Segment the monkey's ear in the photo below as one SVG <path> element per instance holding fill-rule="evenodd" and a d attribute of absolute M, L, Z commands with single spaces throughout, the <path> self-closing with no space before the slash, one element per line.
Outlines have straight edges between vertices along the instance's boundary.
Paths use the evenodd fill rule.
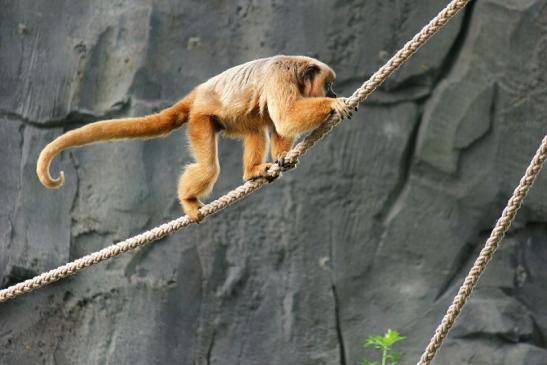
<path fill-rule="evenodd" d="M 314 64 L 308 64 L 300 70 L 297 74 L 297 78 L 298 86 L 300 93 L 304 93 L 305 88 L 306 84 L 306 81 L 310 81 L 314 79 L 314 78 L 320 71 L 320 67 Z"/>
<path fill-rule="evenodd" d="M 305 80 L 312 80 L 315 76 L 317 74 L 320 72 L 320 67 L 314 64 L 311 64 L 307 66 L 304 71 L 303 78 Z"/>

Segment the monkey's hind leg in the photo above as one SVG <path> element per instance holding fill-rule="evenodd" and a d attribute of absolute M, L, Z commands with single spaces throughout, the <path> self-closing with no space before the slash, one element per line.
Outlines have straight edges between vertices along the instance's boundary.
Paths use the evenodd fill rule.
<path fill-rule="evenodd" d="M 195 163 L 188 165 L 180 178 L 178 188 L 178 197 L 184 211 L 189 216 L 197 222 L 202 219 L 198 210 L 203 205 L 200 199 L 211 191 L 218 177 L 220 170 L 217 154 L 217 136 L 218 128 L 209 115 L 198 114 L 196 115 L 191 115 L 188 124 L 188 136 L 191 148 L 195 159 Z"/>

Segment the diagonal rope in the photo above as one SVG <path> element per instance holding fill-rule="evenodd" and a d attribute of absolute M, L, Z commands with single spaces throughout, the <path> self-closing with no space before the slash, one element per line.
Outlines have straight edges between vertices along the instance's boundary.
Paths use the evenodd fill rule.
<path fill-rule="evenodd" d="M 509 228 L 530 188 L 534 182 L 540 171 L 547 156 L 547 136 L 545 136 L 541 144 L 533 158 L 524 175 L 518 184 L 496 224 L 474 264 L 467 275 L 463 283 L 453 301 L 442 320 L 429 344 L 422 355 L 418 365 L 429 365 L 455 321 L 477 283 L 482 273 L 491 259 L 500 242 Z"/>
<path fill-rule="evenodd" d="M 93 253 L 0 291 L 0 302 L 6 301 L 69 276 L 87 267 L 91 266 L 148 243 L 156 241 L 193 223 L 189 217 L 185 216 L 177 219 Z M 362 102 L 420 47 L 424 44 L 460 10 L 467 4 L 470 0 L 452 0 L 449 4 L 384 65 L 345 101 L 349 107 L 355 108 Z M 298 162 L 298 158 L 302 155 L 342 120 L 335 114 L 330 117 L 319 127 L 313 131 L 270 168 L 269 172 L 271 180 L 279 177 L 281 172 L 294 168 Z M 262 178 L 247 182 L 201 208 L 200 212 L 204 218 L 219 211 L 259 189 L 267 183 L 267 179 Z"/>

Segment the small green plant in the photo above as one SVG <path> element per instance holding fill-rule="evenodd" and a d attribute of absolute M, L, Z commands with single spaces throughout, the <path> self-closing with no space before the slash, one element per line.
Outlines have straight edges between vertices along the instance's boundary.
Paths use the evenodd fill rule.
<path fill-rule="evenodd" d="M 381 361 L 375 361 L 363 360 L 362 365 L 398 365 L 399 354 L 392 350 L 392 345 L 396 343 L 405 339 L 406 337 L 401 336 L 398 332 L 394 330 L 388 329 L 384 336 L 370 336 L 364 344 L 364 348 L 372 347 L 382 353 Z"/>

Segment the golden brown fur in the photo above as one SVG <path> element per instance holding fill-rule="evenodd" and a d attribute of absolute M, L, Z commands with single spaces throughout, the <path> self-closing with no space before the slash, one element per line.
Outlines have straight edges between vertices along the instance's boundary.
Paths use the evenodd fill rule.
<path fill-rule="evenodd" d="M 54 157 L 64 149 L 92 143 L 117 139 L 146 138 L 166 135 L 183 124 L 188 122 L 188 136 L 195 163 L 188 165 L 180 178 L 178 189 L 178 197 L 185 212 L 196 221 L 200 219 L 198 210 L 202 204 L 199 199 L 211 191 L 220 171 L 217 149 L 217 136 L 220 131 L 243 139 L 244 148 L 243 163 L 244 167 L 243 176 L 245 180 L 267 175 L 266 171 L 270 164 L 266 163 L 266 152 L 269 142 L 268 130 L 272 132 L 271 155 L 274 160 L 291 148 L 295 137 L 316 127 L 333 111 L 344 117 L 351 115 L 342 97 L 336 99 L 331 87 L 336 74 L 325 64 L 315 59 L 302 56 L 275 56 L 249 62 L 229 69 L 201 84 L 178 103 L 158 113 L 146 117 L 101 121 L 65 133 L 46 146 L 39 156 L 36 173 L 44 186 L 57 189 L 64 183 L 63 171 L 58 178 L 52 178 L 49 172 L 49 166 Z"/>

